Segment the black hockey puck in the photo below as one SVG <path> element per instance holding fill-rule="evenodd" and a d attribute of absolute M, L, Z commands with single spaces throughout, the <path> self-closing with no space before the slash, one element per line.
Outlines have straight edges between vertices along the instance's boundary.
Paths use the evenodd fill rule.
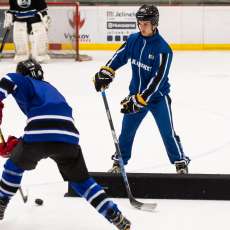
<path fill-rule="evenodd" d="M 40 206 L 43 205 L 43 200 L 39 198 L 37 198 L 36 200 L 35 198 L 35 203 Z"/>

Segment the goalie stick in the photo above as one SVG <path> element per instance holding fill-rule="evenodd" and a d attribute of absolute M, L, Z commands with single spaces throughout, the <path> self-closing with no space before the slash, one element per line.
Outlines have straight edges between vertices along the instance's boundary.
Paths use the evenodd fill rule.
<path fill-rule="evenodd" d="M 136 200 L 133 196 L 131 192 L 130 186 L 128 180 L 127 175 L 125 171 L 124 165 L 118 141 L 112 119 L 105 91 L 103 90 L 101 93 L 103 100 L 106 112 L 110 127 L 116 150 L 117 155 L 118 153 L 119 161 L 119 165 L 121 169 L 121 173 L 124 183 L 129 200 L 131 205 L 135 208 L 145 211 L 150 211 L 150 212 L 154 211 L 157 205 L 156 203 L 143 203 L 139 201 Z"/>
<path fill-rule="evenodd" d="M 24 203 L 26 203 L 28 199 L 28 195 L 25 195 L 21 187 L 19 187 L 19 191 L 21 196 Z M 1 127 L 0 129 L 0 136 L 1 144 L 2 142 L 5 146 L 5 139 L 2 132 Z"/>
<path fill-rule="evenodd" d="M 0 53 L 1 55 L 3 50 L 7 39 L 10 31 L 10 27 L 7 27 L 3 36 L 3 38 L 1 44 L 0 51 Z"/>

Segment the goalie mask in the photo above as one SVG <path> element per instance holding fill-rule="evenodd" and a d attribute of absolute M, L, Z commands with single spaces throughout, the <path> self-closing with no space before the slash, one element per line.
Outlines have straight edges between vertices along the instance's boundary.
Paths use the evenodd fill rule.
<path fill-rule="evenodd" d="M 158 26 L 159 18 L 159 12 L 156 6 L 152 5 L 148 5 L 144 4 L 145 5 L 142 5 L 139 9 L 136 14 L 136 17 L 137 21 L 151 21 L 152 25 L 157 26 Z"/>
<path fill-rule="evenodd" d="M 31 58 L 32 59 L 25 60 L 27 61 L 22 61 L 17 64 L 16 71 L 18 73 L 20 73 L 25 76 L 28 76 L 34 79 L 39 80 L 43 80 L 43 71 L 41 65 L 35 60 Z"/>

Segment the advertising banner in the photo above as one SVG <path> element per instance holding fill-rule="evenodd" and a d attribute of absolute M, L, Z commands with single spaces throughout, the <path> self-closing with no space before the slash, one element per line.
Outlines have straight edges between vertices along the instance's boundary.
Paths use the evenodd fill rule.
<path fill-rule="evenodd" d="M 138 6 L 80 6 L 80 13 L 76 16 L 76 6 L 72 5 L 65 6 L 49 5 L 48 12 L 51 17 L 52 22 L 48 32 L 49 38 L 49 43 L 56 44 L 65 44 L 71 48 L 75 47 L 76 39 L 76 17 L 79 17 L 79 40 L 81 49 L 112 49 L 125 42 L 130 34 L 138 31 L 138 28 L 135 16 Z M 230 35 L 230 26 L 229 28 L 230 18 L 229 16 L 230 6 L 173 6 L 175 7 L 166 6 L 158 7 L 160 13 L 159 30 L 165 39 L 176 49 L 201 49 L 204 47 L 227 49 L 229 47 Z M 4 13 L 5 6 L 0 8 L 0 37 L 1 41 L 4 33 L 3 29 Z M 12 30 L 8 41 L 12 43 Z"/>
<path fill-rule="evenodd" d="M 110 8 L 104 9 L 103 13 L 105 17 L 106 27 L 104 28 L 105 30 L 105 34 L 106 42 L 118 42 L 122 42 L 126 41 L 128 36 L 132 33 L 136 31 L 137 31 L 137 25 L 135 15 L 137 8 L 138 7 L 128 7 L 124 9 L 124 7 L 112 7 Z"/>
<path fill-rule="evenodd" d="M 88 6 L 81 6 L 79 18 L 80 22 L 79 29 L 80 27 L 80 43 L 120 43 L 126 40 L 129 35 L 137 30 L 137 26 L 135 17 L 135 13 L 138 7 L 127 7 L 125 10 L 124 7 L 108 7 L 102 6 L 98 7 Z M 73 42 L 75 39 L 75 33 L 76 13 L 74 7 L 59 7 L 49 7 L 49 13 L 52 19 L 52 24 L 49 31 L 49 38 L 51 43 L 56 41 L 63 42 Z"/>

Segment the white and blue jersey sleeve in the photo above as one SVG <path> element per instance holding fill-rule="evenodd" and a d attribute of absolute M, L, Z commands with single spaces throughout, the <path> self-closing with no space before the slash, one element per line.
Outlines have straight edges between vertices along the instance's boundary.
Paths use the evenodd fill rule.
<path fill-rule="evenodd" d="M 6 98 L 9 94 L 11 94 L 16 90 L 17 86 L 11 79 L 8 75 L 5 75 L 0 81 L 0 99 L 1 101 Z"/>

